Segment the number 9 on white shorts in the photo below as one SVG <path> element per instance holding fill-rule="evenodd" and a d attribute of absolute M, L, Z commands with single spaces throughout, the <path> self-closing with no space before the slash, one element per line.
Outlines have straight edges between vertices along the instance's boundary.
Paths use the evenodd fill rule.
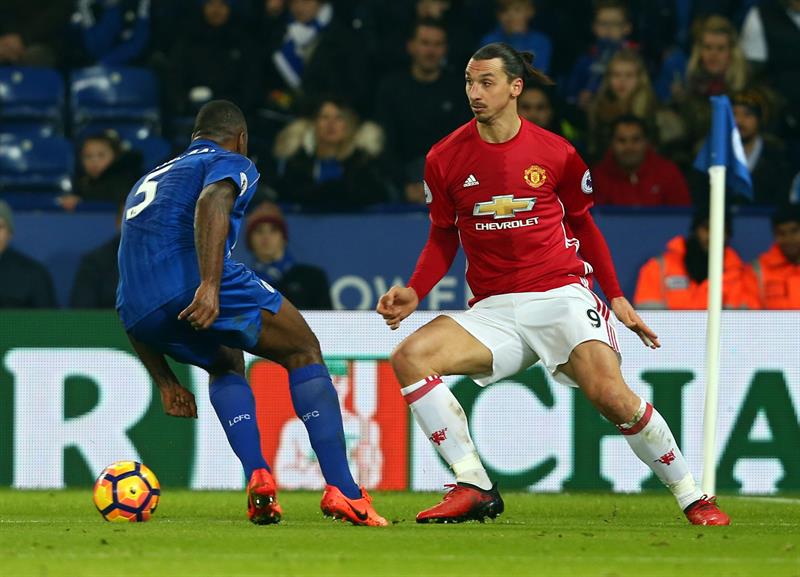
<path fill-rule="evenodd" d="M 482 387 L 526 369 L 540 360 L 557 381 L 570 386 L 578 386 L 557 368 L 567 362 L 573 349 L 585 341 L 596 340 L 605 343 L 620 355 L 616 331 L 616 319 L 606 305 L 590 290 L 579 284 L 572 284 L 543 292 L 515 293 L 492 296 L 478 302 L 468 311 L 448 314 L 493 353 L 493 369 L 491 373 L 470 376 Z"/>

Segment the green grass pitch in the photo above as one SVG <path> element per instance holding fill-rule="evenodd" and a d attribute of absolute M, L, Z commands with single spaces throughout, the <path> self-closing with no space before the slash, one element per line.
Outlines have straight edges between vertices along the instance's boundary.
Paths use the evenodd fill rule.
<path fill-rule="evenodd" d="M 436 502 L 439 495 L 399 493 L 374 494 L 378 510 L 394 523 L 388 528 L 353 527 L 321 517 L 318 493 L 281 493 L 284 519 L 279 526 L 254 526 L 244 519 L 244 493 L 167 490 L 152 521 L 139 524 L 106 523 L 93 508 L 90 490 L 43 492 L 0 491 L 0 576 L 202 576 L 331 575 L 354 576 L 406 575 L 411 576 L 499 576 L 528 575 L 584 577 L 715 576 L 800 577 L 800 500 L 723 497 L 720 502 L 735 522 L 731 527 L 702 528 L 689 526 L 667 493 L 639 495 L 586 494 L 505 494 L 506 512 L 494 522 L 453 525 L 416 525 L 415 512 Z"/>

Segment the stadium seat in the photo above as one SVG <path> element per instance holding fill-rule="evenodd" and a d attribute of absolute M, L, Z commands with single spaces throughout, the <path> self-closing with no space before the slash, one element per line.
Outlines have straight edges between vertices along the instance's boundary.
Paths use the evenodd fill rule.
<path fill-rule="evenodd" d="M 0 190 L 28 191 L 33 190 L 58 190 L 65 192 L 71 191 L 71 177 L 74 167 L 74 156 L 72 144 L 62 137 L 40 138 L 16 138 L 7 136 L 0 138 Z"/>
<path fill-rule="evenodd" d="M 64 98 L 64 83 L 60 74 L 55 70 L 44 68 L 20 67 L 0 67 L 0 125 L 10 121 L 25 120 L 45 121 L 60 129 L 62 125 Z"/>
<path fill-rule="evenodd" d="M 150 70 L 124 67 L 97 67 L 74 70 L 70 81 L 72 121 L 75 127 L 82 127 L 93 121 L 108 120 L 145 122 L 156 127 L 160 119 L 158 100 L 158 86 L 156 77 Z"/>
<path fill-rule="evenodd" d="M 187 148 L 191 140 L 195 119 L 193 116 L 175 116 L 170 119 L 170 131 L 172 144 L 175 149 L 180 150 Z"/>
<path fill-rule="evenodd" d="M 49 122 L 29 121 L 4 121 L 0 123 L 0 136 L 18 139 L 31 138 L 47 138 L 61 134 L 59 129 Z"/>
<path fill-rule="evenodd" d="M 147 123 L 135 122 L 93 121 L 83 126 L 78 130 L 73 132 L 75 142 L 79 142 L 89 136 L 103 133 L 107 131 L 111 131 L 117 134 L 121 140 L 136 140 L 145 139 L 157 135 L 159 132 Z"/>
<path fill-rule="evenodd" d="M 122 138 L 123 147 L 138 151 L 142 157 L 142 170 L 148 171 L 167 160 L 172 151 L 172 147 L 165 139 L 155 136 L 144 138 Z"/>

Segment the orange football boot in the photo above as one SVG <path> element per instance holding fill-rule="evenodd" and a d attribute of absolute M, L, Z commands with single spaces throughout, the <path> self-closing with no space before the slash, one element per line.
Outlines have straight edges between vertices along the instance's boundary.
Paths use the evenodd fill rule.
<path fill-rule="evenodd" d="M 270 472 L 264 468 L 253 470 L 247 487 L 248 505 L 248 518 L 255 524 L 261 525 L 278 523 L 281 519 L 282 514 L 282 510 L 277 500 L 275 481 Z"/>
<path fill-rule="evenodd" d="M 348 499 L 336 486 L 326 485 L 320 506 L 324 516 L 348 521 L 354 525 L 373 526 L 387 526 L 388 522 L 376 512 L 371 503 L 372 499 L 365 489 L 361 487 L 361 497 L 357 499 Z"/>

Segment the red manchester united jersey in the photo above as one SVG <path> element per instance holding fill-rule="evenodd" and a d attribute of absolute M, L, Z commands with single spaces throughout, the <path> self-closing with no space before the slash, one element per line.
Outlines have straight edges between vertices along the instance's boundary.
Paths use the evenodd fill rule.
<path fill-rule="evenodd" d="M 546 291 L 572 283 L 588 285 L 592 267 L 578 256 L 579 243 L 569 235 L 564 222 L 565 215 L 581 215 L 593 205 L 590 172 L 572 145 L 562 138 L 523 119 L 520 130 L 511 140 L 498 144 L 487 143 L 480 137 L 475 119 L 464 125 L 436 144 L 427 155 L 425 170 L 425 191 L 433 225 L 444 228 L 457 227 L 467 259 L 467 281 L 476 298 L 470 304 L 489 296 L 510 293 Z"/>

